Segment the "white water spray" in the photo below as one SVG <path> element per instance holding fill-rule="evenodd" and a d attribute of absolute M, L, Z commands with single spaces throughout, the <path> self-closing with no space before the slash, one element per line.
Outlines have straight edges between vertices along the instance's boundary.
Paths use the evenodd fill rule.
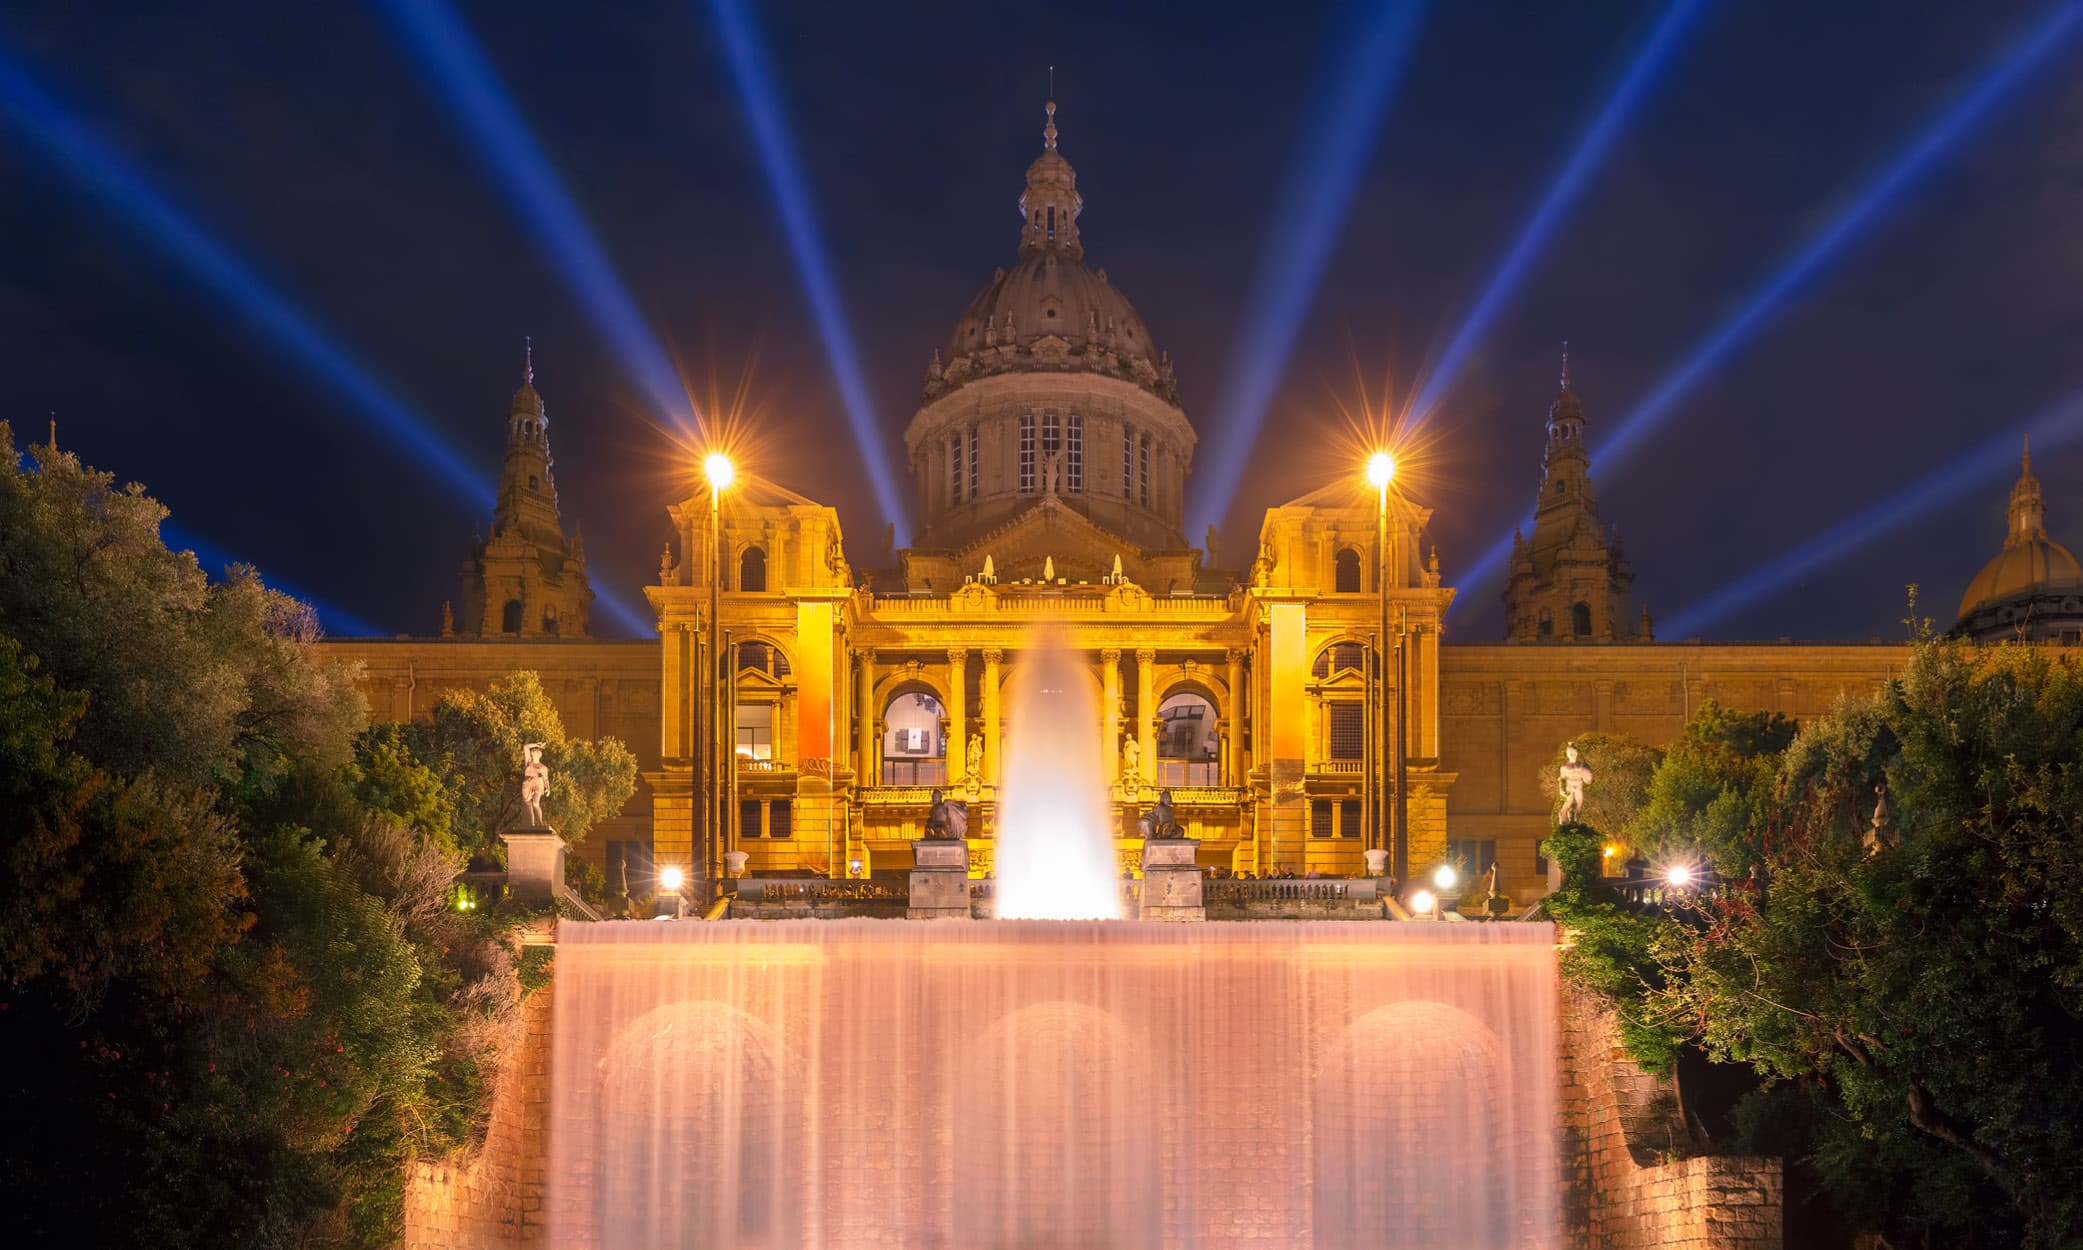
<path fill-rule="evenodd" d="M 1102 769 L 1102 716 L 1089 671 L 1060 635 L 1042 634 L 1014 676 L 1006 727 L 1007 745 L 996 842 L 997 914 L 1001 919 L 1120 919 L 1121 897 Z"/>

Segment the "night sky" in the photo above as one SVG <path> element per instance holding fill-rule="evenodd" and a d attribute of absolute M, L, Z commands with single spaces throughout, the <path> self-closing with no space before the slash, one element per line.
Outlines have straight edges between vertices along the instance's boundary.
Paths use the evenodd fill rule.
<path fill-rule="evenodd" d="M 1411 476 L 1451 585 L 1532 504 L 1560 340 L 1570 339 L 1601 507 L 1634 561 L 1637 600 L 1666 618 L 2083 388 L 2083 23 L 1689 388 L 1624 464 L 1601 470 L 1601 438 L 2050 11 L 2050 3 L 1717 2 L 1688 28 L 1450 389 Z M 13 3 L 0 18 L 0 50 L 493 482 L 525 335 L 533 335 L 566 522 L 583 521 L 594 585 L 641 609 L 674 498 L 691 493 L 691 466 L 387 15 L 370 5 Z M 926 363 L 977 288 L 1015 258 L 1022 171 L 1038 152 L 1048 67 L 1055 65 L 1062 152 L 1078 170 L 1088 263 L 1106 268 L 1173 358 L 1206 464 L 1220 400 L 1283 188 L 1328 126 L 1319 98 L 1366 13 L 1353 6 L 968 3 L 758 4 L 755 12 L 888 452 L 897 466 Z M 326 604 L 335 630 L 432 633 L 481 508 L 39 143 L 17 96 L 0 102 L 0 412 L 28 442 L 56 411 L 61 444 L 165 500 L 181 531 Z M 840 509 L 857 560 L 873 555 L 883 528 L 708 4 L 467 4 L 457 8 L 652 328 L 708 402 L 744 390 L 755 470 Z M 1247 563 L 1261 510 L 1357 470 L 1347 410 L 1408 402 L 1666 5 L 1440 3 L 1423 16 L 1222 532 L 1225 561 Z M 1905 583 L 1922 583 L 1924 610 L 1949 625 L 1962 588 L 1999 546 L 2015 457 L 1870 543 L 1699 631 L 1725 639 L 1901 637 Z M 2054 537 L 2083 548 L 2083 441 L 2034 443 Z M 1503 620 L 1495 581 L 1463 591 L 1450 639 L 1493 641 Z M 628 632 L 596 610 L 597 633 Z"/>

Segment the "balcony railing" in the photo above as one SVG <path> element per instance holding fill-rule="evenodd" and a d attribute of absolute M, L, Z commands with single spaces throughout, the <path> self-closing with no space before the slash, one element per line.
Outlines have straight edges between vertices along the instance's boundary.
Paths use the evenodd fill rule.
<path fill-rule="evenodd" d="M 1156 784 L 1162 788 L 1216 788 L 1222 785 L 1220 764 L 1216 761 L 1200 761 L 1161 759 L 1157 761 Z"/>
<path fill-rule="evenodd" d="M 771 759 L 758 759 L 740 755 L 737 759 L 737 768 L 740 773 L 776 773 L 793 771 L 793 765 L 786 761 Z"/>
<path fill-rule="evenodd" d="M 881 784 L 885 786 L 946 786 L 946 766 L 943 758 L 920 758 L 916 759 L 886 759 L 882 761 Z"/>
<path fill-rule="evenodd" d="M 1259 901 L 1316 901 L 1349 900 L 1371 902 L 1380 898 L 1380 881 L 1372 878 L 1341 880 L 1210 880 L 1204 886 L 1206 902 L 1241 903 Z"/>

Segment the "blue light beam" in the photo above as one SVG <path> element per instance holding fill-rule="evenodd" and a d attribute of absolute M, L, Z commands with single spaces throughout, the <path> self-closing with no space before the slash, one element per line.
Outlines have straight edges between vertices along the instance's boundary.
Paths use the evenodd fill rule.
<path fill-rule="evenodd" d="M 711 0 L 710 7 L 727 52 L 727 59 L 795 260 L 797 271 L 825 347 L 826 356 L 881 511 L 895 525 L 899 546 L 909 542 L 908 510 L 891 465 L 811 201 L 755 21 L 739 0 Z"/>
<path fill-rule="evenodd" d="M 262 279 L 180 211 L 170 199 L 120 159 L 56 103 L 13 57 L 0 49 L 0 108 L 42 149 L 180 263 L 327 384 L 413 452 L 419 462 L 485 512 L 494 506 L 494 493 L 488 481 L 430 431 L 428 427 Z"/>
<path fill-rule="evenodd" d="M 2083 436 L 2083 390 L 2079 390 L 2024 424 L 1945 461 L 1941 466 L 1882 500 L 1844 520 L 1822 536 L 1803 543 L 1754 568 L 1712 594 L 1674 614 L 1663 626 L 1673 638 L 1695 637 L 1728 616 L 1853 553 L 1893 531 L 2017 469 L 2023 440 L 2028 437 L 2047 450 Z"/>
<path fill-rule="evenodd" d="M 333 636 L 370 638 L 383 636 L 381 631 L 371 623 L 311 594 L 271 577 L 263 576 L 264 584 L 309 606 L 315 611 L 326 633 Z M 228 567 L 241 564 L 252 565 L 251 561 L 242 560 L 186 532 L 169 521 L 161 524 L 161 535 L 168 549 L 177 551 L 185 549 L 195 556 L 199 565 L 212 582 L 221 582 Z"/>
<path fill-rule="evenodd" d="M 459 16 L 442 0 L 380 0 L 404 42 L 463 131 L 483 167 L 510 196 L 523 220 L 626 373 L 647 397 L 659 415 L 683 430 L 701 432 L 702 421 L 673 363 L 528 128 L 519 111 Z"/>
<path fill-rule="evenodd" d="M 1959 138 L 2075 30 L 2083 16 L 2083 2 L 2070 1 L 2057 5 L 2010 48 L 1984 75 L 1818 233 L 1650 392 L 1602 445 L 1597 458 L 1606 474 L 1623 465 L 1634 448 L 1662 422 L 1678 399 L 1704 378 L 1713 365 L 1746 339 L 1804 281 L 1813 275 Z M 1495 578 L 1510 555 L 1512 534 L 1506 531 L 1461 578 L 1457 606 Z"/>
<path fill-rule="evenodd" d="M 1708 0 L 1673 0 L 1524 227 L 1522 232 L 1429 373 L 1411 408 L 1410 429 L 1418 429 L 1434 414 L 1458 379 L 1467 356 L 1474 350 L 1584 186 L 1622 126 Z"/>
<path fill-rule="evenodd" d="M 1332 44 L 1340 58 L 1334 71 L 1321 79 L 1328 84 L 1306 107 L 1299 131 L 1299 143 L 1267 229 L 1265 246 L 1235 339 L 1204 445 L 1205 462 L 1194 483 L 1196 525 L 1220 523 L 1244 473 L 1268 407 L 1281 380 L 1385 118 L 1388 103 L 1415 37 L 1424 7 L 1420 0 L 1376 0 L 1359 30 L 1334 30 Z"/>

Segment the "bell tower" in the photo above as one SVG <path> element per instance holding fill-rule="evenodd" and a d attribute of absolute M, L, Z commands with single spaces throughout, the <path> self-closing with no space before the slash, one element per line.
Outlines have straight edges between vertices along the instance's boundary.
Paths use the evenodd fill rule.
<path fill-rule="evenodd" d="M 524 380 L 510 403 L 505 457 L 490 538 L 473 542 L 461 571 L 461 618 L 455 633 L 479 637 L 576 637 L 588 634 L 592 595 L 585 571 L 582 532 L 567 540 L 561 528 L 550 453 L 547 408 L 534 385 L 531 340 L 524 347 Z"/>

